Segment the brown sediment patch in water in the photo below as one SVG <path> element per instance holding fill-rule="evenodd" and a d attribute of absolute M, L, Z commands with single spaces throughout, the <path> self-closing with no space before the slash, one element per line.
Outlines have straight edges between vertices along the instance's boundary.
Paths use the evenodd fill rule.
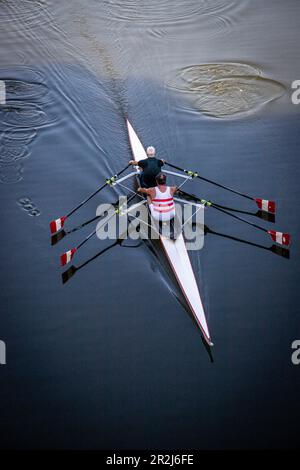
<path fill-rule="evenodd" d="M 197 110 L 202 113 L 214 117 L 223 118 L 242 115 L 255 112 L 263 106 L 283 95 L 286 90 L 285 86 L 279 82 L 263 76 L 262 71 L 257 67 L 251 65 L 240 63 L 214 63 L 189 66 L 178 71 L 176 78 L 168 85 L 177 91 L 182 92 L 187 94 L 193 110 Z"/>

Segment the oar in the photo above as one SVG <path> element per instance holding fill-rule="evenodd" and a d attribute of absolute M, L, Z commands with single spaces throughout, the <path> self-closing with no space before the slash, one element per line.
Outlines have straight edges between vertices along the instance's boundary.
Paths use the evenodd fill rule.
<path fill-rule="evenodd" d="M 268 251 L 270 251 L 275 254 L 285 258 L 288 259 L 290 258 L 290 253 L 288 248 L 284 248 L 284 247 L 273 244 L 272 245 L 271 247 L 267 247 L 263 245 L 252 242 L 230 235 L 218 232 L 215 231 L 211 229 L 206 225 L 204 227 L 204 233 L 206 234 L 210 234 L 214 235 L 231 240 L 244 244 L 252 246 Z"/>
<path fill-rule="evenodd" d="M 273 241 L 282 245 L 288 246 L 291 242 L 291 238 L 289 234 L 276 231 L 272 230 L 268 230 L 258 225 L 240 217 L 225 210 L 216 205 L 212 202 L 198 197 L 193 194 L 190 194 L 181 190 L 180 189 L 180 193 L 184 196 L 189 197 L 195 200 L 208 207 L 212 207 L 217 210 L 236 219 L 254 227 L 270 235 Z"/>
<path fill-rule="evenodd" d="M 276 203 L 273 201 L 257 198 L 251 196 L 241 192 L 228 187 L 219 183 L 206 178 L 202 176 L 198 173 L 193 171 L 184 169 L 172 164 L 164 162 L 169 166 L 180 171 L 184 172 L 193 178 L 197 178 L 234 193 L 255 202 L 260 210 L 267 211 L 265 212 L 275 213 L 276 209 Z"/>
<path fill-rule="evenodd" d="M 86 203 L 93 197 L 106 187 L 107 185 L 111 185 L 130 165 L 129 164 L 124 168 L 120 171 L 120 172 L 108 179 L 106 179 L 105 183 L 99 188 L 91 194 L 75 207 L 66 215 L 58 218 L 59 219 L 52 220 L 50 223 L 50 231 L 52 234 L 57 232 L 63 228 L 66 219 L 72 215 L 74 213 Z"/>
<path fill-rule="evenodd" d="M 71 279 L 76 272 L 84 267 L 92 261 L 106 252 L 118 244 L 121 245 L 121 244 L 123 240 L 119 239 L 117 239 L 114 243 L 103 249 L 91 258 L 79 266 L 77 267 L 73 265 L 67 269 L 67 270 L 62 273 L 62 280 L 63 284 L 64 284 Z"/>
<path fill-rule="evenodd" d="M 101 214 L 97 216 L 96 216 L 81 224 L 69 230 L 61 230 L 57 233 L 51 236 L 51 245 L 53 246 L 60 242 L 64 237 L 81 229 L 93 222 L 103 217 L 104 215 L 105 214 Z M 117 207 L 119 200 L 119 198 L 115 203 L 111 204 L 115 207 Z"/>
<path fill-rule="evenodd" d="M 80 244 L 64 253 L 60 256 L 61 267 L 62 266 L 63 266 L 70 262 L 73 258 L 76 252 L 91 238 L 96 234 L 98 230 L 102 227 L 117 214 L 119 214 L 122 208 L 126 203 L 125 201 L 124 203 L 120 205 L 118 209 L 114 210 L 114 212 L 102 223 L 99 228 L 97 225 L 96 229 L 91 232 Z M 136 193 L 135 192 L 132 196 L 127 199 L 127 203 L 131 201 L 136 195 Z"/>
<path fill-rule="evenodd" d="M 274 223 L 275 221 L 275 214 L 270 213 L 259 210 L 255 212 L 252 212 L 244 210 L 234 208 L 218 204 L 214 202 L 214 206 L 224 209 L 228 211 L 248 215 L 255 217 Z"/>
<path fill-rule="evenodd" d="M 63 285 L 67 282 L 73 277 L 76 272 L 85 267 L 94 260 L 99 257 L 112 248 L 118 245 L 127 248 L 137 248 L 141 245 L 140 244 L 133 246 L 125 245 L 123 244 L 125 240 L 124 240 L 121 235 L 115 242 L 100 251 L 84 262 L 80 265 L 79 266 L 71 265 L 67 270 L 63 272 L 61 276 Z M 126 231 L 127 233 L 127 228 Z"/>

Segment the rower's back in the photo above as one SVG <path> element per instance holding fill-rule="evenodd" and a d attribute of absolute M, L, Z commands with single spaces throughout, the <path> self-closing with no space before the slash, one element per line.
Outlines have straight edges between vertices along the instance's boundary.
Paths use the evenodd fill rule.
<path fill-rule="evenodd" d="M 155 223 L 159 230 L 159 233 L 165 237 L 173 239 L 178 237 L 181 232 L 181 225 L 179 220 L 176 216 L 176 211 L 174 202 L 173 195 L 176 189 L 175 187 L 168 186 L 165 184 L 159 184 L 155 187 L 151 188 L 154 193 L 154 197 L 151 198 L 151 204 L 149 204 L 151 215 Z"/>

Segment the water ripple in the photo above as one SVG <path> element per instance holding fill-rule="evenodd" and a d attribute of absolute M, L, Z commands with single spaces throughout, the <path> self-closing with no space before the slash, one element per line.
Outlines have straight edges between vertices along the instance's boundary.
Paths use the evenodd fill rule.
<path fill-rule="evenodd" d="M 14 183 L 20 181 L 23 176 L 23 161 L 30 156 L 30 146 L 40 129 L 57 122 L 58 118 L 54 110 L 53 99 L 49 89 L 46 85 L 44 76 L 39 70 L 33 70 L 28 67 L 23 66 L 15 68 L 13 72 L 0 73 L 1 80 L 5 81 L 6 91 L 6 102 L 0 105 L 1 124 L 0 153 L 0 181 L 4 183 Z M 19 79 L 15 78 L 19 75 L 23 77 Z"/>
<path fill-rule="evenodd" d="M 29 128 L 30 130 L 33 126 L 36 127 L 41 127 L 46 124 L 48 120 L 46 112 L 42 110 L 40 106 L 34 103 L 28 103 L 21 101 L 15 101 L 12 105 L 8 105 L 2 106 L 2 110 L 5 114 L 3 121 L 4 124 L 16 127 Z"/>
<path fill-rule="evenodd" d="M 34 0 L 14 0 L 13 2 L 9 0 L 1 0 L 0 19 L 0 25 L 3 24 L 3 26 L 11 23 L 14 24 L 20 21 L 28 29 L 32 30 L 34 28 L 43 26 L 49 24 L 50 20 L 49 16 L 45 15 L 46 7 L 46 2 L 41 0 L 40 1 Z"/>
<path fill-rule="evenodd" d="M 36 135 L 36 132 L 30 132 L 23 130 L 19 131 L 19 130 L 10 129 L 2 133 L 0 143 L 0 164 L 6 164 L 11 163 L 22 158 L 26 158 L 29 152 L 28 145 Z"/>
<path fill-rule="evenodd" d="M 105 0 L 104 3 L 109 10 L 111 20 L 115 20 L 117 28 L 121 22 L 130 23 L 130 29 L 135 28 L 135 29 L 146 28 L 149 34 L 155 37 L 167 36 L 172 39 L 178 38 L 178 28 L 180 28 L 180 37 L 188 35 L 194 35 L 193 25 L 206 36 L 213 36 L 225 30 L 229 31 L 234 21 L 234 12 L 236 8 L 240 7 L 240 3 L 236 0 L 186 0 L 182 2 L 173 1 L 171 7 L 169 0 L 154 0 L 150 2 L 147 0 L 141 0 L 137 2 L 136 0 Z"/>
<path fill-rule="evenodd" d="M 34 81 L 28 82 L 28 81 L 5 78 L 6 87 L 6 91 L 10 96 L 10 100 L 13 100 L 15 98 L 19 99 L 21 94 L 23 100 L 35 100 L 40 99 L 48 93 L 48 89 L 45 84 L 37 81 L 33 82 Z"/>
<path fill-rule="evenodd" d="M 104 2 L 111 10 L 112 16 L 119 21 L 133 21 L 139 24 L 154 24 L 156 27 L 175 23 L 180 24 L 194 19 L 195 15 L 200 15 L 216 14 L 227 9 L 238 2 L 229 2 L 224 0 L 202 0 L 198 1 L 192 0 L 187 0 L 183 3 L 179 2 L 173 2 L 170 9 L 170 3 L 166 0 L 158 0 L 150 2 L 147 0 L 142 0 L 138 2 L 135 0 L 124 0 L 120 1 L 105 0 Z"/>

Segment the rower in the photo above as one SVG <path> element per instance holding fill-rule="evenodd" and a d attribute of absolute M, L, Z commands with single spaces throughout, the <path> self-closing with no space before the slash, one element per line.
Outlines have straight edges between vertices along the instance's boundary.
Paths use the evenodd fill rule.
<path fill-rule="evenodd" d="M 173 197 L 178 188 L 175 186 L 166 186 L 166 175 L 160 172 L 156 177 L 156 187 L 145 188 L 139 187 L 138 192 L 142 193 L 147 195 L 149 207 L 152 215 L 153 219 L 157 221 L 164 222 L 172 220 L 175 216 L 175 206 Z"/>
<path fill-rule="evenodd" d="M 148 158 L 139 161 L 131 160 L 130 159 L 129 164 L 139 166 L 142 170 L 140 177 L 140 181 L 141 187 L 146 188 L 151 188 L 156 186 L 156 177 L 161 171 L 161 167 L 164 165 L 165 161 L 155 157 L 156 152 L 154 146 L 148 146 L 146 151 Z"/>

